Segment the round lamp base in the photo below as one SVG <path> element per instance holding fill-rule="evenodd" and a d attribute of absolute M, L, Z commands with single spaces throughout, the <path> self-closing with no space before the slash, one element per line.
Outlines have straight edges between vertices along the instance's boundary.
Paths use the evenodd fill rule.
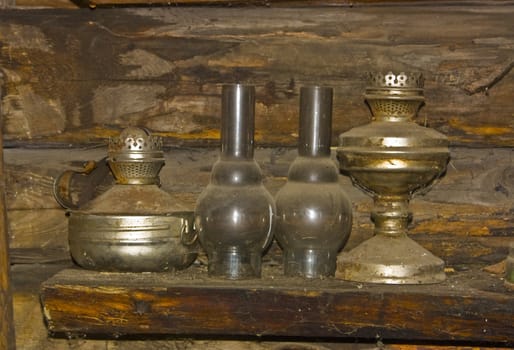
<path fill-rule="evenodd" d="M 360 282 L 391 284 L 426 284 L 439 283 L 445 280 L 444 262 L 414 241 L 406 235 L 395 237 L 383 235 L 376 235 L 348 252 L 343 252 L 338 257 L 335 277 L 339 279 Z"/>

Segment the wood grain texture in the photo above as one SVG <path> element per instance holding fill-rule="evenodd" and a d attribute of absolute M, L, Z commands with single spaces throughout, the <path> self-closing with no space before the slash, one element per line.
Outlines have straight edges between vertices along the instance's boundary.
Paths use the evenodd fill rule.
<path fill-rule="evenodd" d="M 98 6 L 125 6 L 144 5 L 148 6 L 157 5 L 167 6 L 188 5 L 198 5 L 237 6 L 267 6 L 265 7 L 282 6 L 293 7 L 297 6 L 301 7 L 316 6 L 352 6 L 366 4 L 374 4 L 379 3 L 387 5 L 393 5 L 398 3 L 419 2 L 423 1 L 429 3 L 425 0 L 338 0 L 174 0 L 173 2 L 162 0 L 153 1 L 145 0 L 88 0 L 89 7 L 95 8 Z M 446 0 L 435 0 L 441 2 L 449 2 Z M 21 0 L 24 1 L 31 1 L 29 0 Z"/>
<path fill-rule="evenodd" d="M 160 339 L 141 337 L 137 340 L 101 339 L 91 339 L 85 335 L 73 334 L 63 338 L 49 336 L 42 314 L 39 293 L 41 283 L 67 266 L 52 264 L 13 265 L 14 308 L 17 343 L 18 349 L 29 350 L 96 350 L 100 349 L 119 350 L 161 350 L 165 349 L 178 350 L 298 350 L 369 350 L 375 342 L 357 344 L 353 341 L 346 342 L 336 341 L 332 342 L 308 341 L 304 339 L 261 340 L 257 341 L 247 340 L 174 338 Z M 414 346 L 403 345 L 402 350 L 417 350 Z M 468 349 L 447 348 L 445 349 L 433 348 L 433 350 L 470 350 Z M 384 345 L 383 350 L 388 350 L 390 345 Z M 396 350 L 397 346 L 390 349 Z M 418 350 L 430 350 L 427 348 Z"/>
<path fill-rule="evenodd" d="M 3 100 L 6 122 L 4 131 L 8 145 L 96 143 L 127 125 L 142 125 L 165 136 L 168 145 L 213 145 L 219 136 L 220 84 L 239 82 L 255 84 L 257 88 L 256 123 L 256 142 L 260 145 L 294 145 L 297 137 L 298 93 L 301 85 L 324 84 L 335 87 L 333 136 L 369 121 L 369 113 L 362 97 L 366 83 L 363 76 L 366 71 L 391 69 L 420 71 L 425 74 L 427 103 L 416 121 L 431 126 L 448 135 L 453 145 L 489 147 L 512 147 L 514 138 L 512 93 L 514 89 L 513 56 L 514 34 L 514 5 L 508 2 L 477 5 L 413 4 L 398 6 L 356 6 L 352 8 L 206 8 L 198 7 L 79 10 L 17 11 L 8 10 L 0 12 L 0 66 L 6 78 L 6 95 Z"/>
<path fill-rule="evenodd" d="M 13 0 L 0 0 L 0 9 L 6 9 L 4 8 L 14 7 L 15 3 L 15 1 Z"/>
<path fill-rule="evenodd" d="M 210 339 L 174 337 L 167 336 L 162 339 L 140 336 L 138 340 L 121 339 L 92 339 L 84 334 L 70 333 L 64 338 L 49 336 L 42 313 L 39 294 L 41 283 L 69 265 L 55 264 L 17 264 L 12 267 L 12 283 L 14 291 L 14 308 L 17 345 L 19 349 L 30 350 L 70 350 L 74 349 L 87 350 L 107 349 L 112 350 L 160 350 L 164 349 L 185 350 L 326 350 L 368 350 L 372 349 L 393 350 L 471 350 L 470 345 L 466 346 L 449 343 L 445 345 L 420 345 L 415 343 L 401 342 L 394 343 L 383 340 L 373 339 L 356 343 L 355 339 L 319 340 L 313 339 L 309 341 L 304 338 L 266 339 L 250 340 Z M 474 343 L 473 349 L 501 349 L 492 347 L 488 344 L 480 343 L 481 347 Z"/>
<path fill-rule="evenodd" d="M 512 311 L 514 307 L 514 294 L 505 291 L 497 279 L 479 271 L 453 274 L 447 281 L 437 286 L 407 286 L 367 285 L 337 281 L 332 279 L 313 281 L 281 277 L 270 271 L 264 272 L 263 280 L 243 281 L 222 281 L 205 278 L 206 270 L 171 276 L 167 274 L 131 274 L 99 273 L 73 269 L 62 271 L 42 284 L 42 301 L 46 320 L 50 331 L 108 335 L 139 334 L 158 334 L 205 335 L 222 334 L 264 336 L 291 336 L 316 337 L 425 340 L 429 339 L 478 341 L 509 344 L 514 338 L 512 323 Z"/>
<path fill-rule="evenodd" d="M 77 8 L 78 6 L 77 1 L 67 0 L 12 0 L 13 3 L 11 7 L 22 8 L 42 8 L 40 9 L 49 8 Z"/>
<path fill-rule="evenodd" d="M 121 6 L 125 7 L 130 6 L 176 6 L 187 5 L 230 6 L 264 6 L 268 7 L 285 6 L 289 7 L 326 6 L 351 6 L 369 4 L 395 5 L 399 3 L 430 3 L 435 1 L 419 0 L 176 0 L 172 1 L 158 0 L 151 1 L 147 0 L 78 0 L 2 0 L 13 3 L 9 6 L 15 6 L 19 8 L 29 8 L 33 7 L 42 8 L 67 8 L 88 7 L 94 9 L 100 6 Z M 466 0 L 466 4 L 484 5 L 484 2 L 480 0 Z M 510 0 L 491 0 L 487 3 L 494 3 L 503 4 Z M 435 0 L 441 3 L 454 3 L 460 0 Z"/>
<path fill-rule="evenodd" d="M 0 349 L 15 350 L 15 337 L 13 319 L 13 309 L 10 276 L 9 241 L 7 226 L 5 187 L 4 158 L 3 155 L 3 137 L 0 132 Z M 0 127 L 2 124 L 2 111 L 0 105 Z M 0 96 L 3 94 L 0 88 Z"/>

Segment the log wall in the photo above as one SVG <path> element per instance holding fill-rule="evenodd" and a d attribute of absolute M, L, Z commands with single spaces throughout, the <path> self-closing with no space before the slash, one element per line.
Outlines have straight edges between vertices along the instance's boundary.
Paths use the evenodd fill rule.
<path fill-rule="evenodd" d="M 0 349 L 14 350 L 15 346 L 14 326 L 13 321 L 12 290 L 10 279 L 9 239 L 8 236 L 5 195 L 4 161 L 3 160 L 3 138 L 0 133 L 0 308 L 1 312 L 0 317 Z M 0 107 L 0 126 L 2 122 Z M 1 97 L 1 89 L 0 94 Z"/>
<path fill-rule="evenodd" d="M 233 8 L 160 8 L 76 10 L 12 10 L 0 12 L 0 66 L 3 73 L 6 95 L 3 99 L 5 119 L 4 133 L 8 145 L 35 143 L 81 144 L 98 142 L 126 125 L 140 125 L 166 136 L 170 144 L 206 145 L 214 143 L 219 136 L 219 84 L 237 82 L 251 83 L 257 85 L 257 142 L 261 145 L 294 146 L 297 136 L 298 94 L 301 85 L 323 84 L 335 87 L 334 135 L 369 121 L 369 114 L 362 97 L 365 85 L 364 72 L 391 69 L 423 72 L 426 77 L 426 103 L 417 120 L 448 135 L 454 145 L 489 147 L 511 147 L 514 143 L 512 94 L 513 88 L 514 5 L 509 2 L 487 6 L 485 1 L 483 5 L 405 5 L 308 8 L 271 8 L 255 7 Z"/>
<path fill-rule="evenodd" d="M 0 23 L 0 86 L 4 94 L 2 101 L 7 217 L 12 260 L 16 265 L 55 262 L 68 264 L 66 211 L 53 199 L 53 181 L 64 169 L 79 169 L 85 160 L 97 160 L 106 155 L 105 140 L 130 124 L 145 127 L 165 138 L 166 165 L 162 172 L 163 187 L 192 208 L 199 193 L 209 181 L 209 172 L 217 156 L 220 115 L 220 92 L 222 83 L 242 82 L 257 85 L 256 127 L 256 157 L 263 170 L 268 188 L 273 194 L 286 182 L 287 170 L 296 153 L 299 90 L 302 85 L 321 84 L 335 87 L 333 143 L 336 147 L 338 134 L 371 120 L 363 98 L 366 72 L 380 70 L 420 71 L 425 75 L 426 103 L 416 121 L 448 135 L 451 143 L 451 160 L 446 174 L 427 194 L 416 197 L 411 203 L 414 214 L 410 236 L 444 259 L 450 271 L 461 271 L 472 265 L 481 268 L 503 261 L 514 235 L 514 71 L 514 1 L 356 3 L 352 6 L 343 1 L 326 6 L 303 7 L 282 5 L 231 7 L 156 7 L 76 9 L 20 9 L 35 2 L 0 0 Z M 352 200 L 355 220 L 348 250 L 372 235 L 369 215 L 372 200 L 353 186 L 348 178 L 341 176 L 341 184 Z M 64 7 L 82 6 L 87 1 L 46 1 Z M 280 249 L 275 246 L 266 258 L 268 262 L 280 259 Z M 34 308 L 34 296 L 15 296 L 16 300 L 30 300 Z M 494 277 L 501 283 L 501 266 Z M 15 311 L 26 306 L 15 305 Z"/>

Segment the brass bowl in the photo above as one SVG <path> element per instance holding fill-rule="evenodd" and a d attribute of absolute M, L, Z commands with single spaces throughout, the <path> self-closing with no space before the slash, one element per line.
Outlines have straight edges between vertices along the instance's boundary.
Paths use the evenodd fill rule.
<path fill-rule="evenodd" d="M 421 188 L 429 185 L 444 172 L 449 159 L 448 142 L 445 136 L 433 130 L 425 128 L 413 123 L 374 122 L 366 127 L 355 128 L 341 136 L 340 143 L 337 153 L 341 171 L 351 177 L 355 184 L 373 194 L 388 195 L 410 195 Z"/>

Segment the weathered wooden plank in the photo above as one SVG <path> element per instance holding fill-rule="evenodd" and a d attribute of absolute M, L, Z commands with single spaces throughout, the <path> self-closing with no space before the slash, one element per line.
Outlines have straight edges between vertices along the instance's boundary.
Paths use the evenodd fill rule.
<path fill-rule="evenodd" d="M 3 152 L 3 136 L 0 132 L 0 349 L 14 350 L 16 346 L 15 343 L 15 335 L 13 321 L 13 312 L 10 277 L 9 240 L 7 226 L 5 187 L 4 161 Z M 0 126 L 3 125 L 2 110 L 0 105 Z M 0 89 L 0 96 L 2 96 L 2 92 Z"/>
<path fill-rule="evenodd" d="M 304 338 L 300 339 L 253 340 L 231 339 L 174 338 L 161 339 L 140 337 L 136 340 L 126 340 L 92 339 L 84 335 L 70 334 L 65 338 L 50 337 L 42 316 L 39 292 L 41 283 L 66 266 L 51 264 L 34 264 L 30 265 L 13 265 L 14 308 L 17 344 L 19 349 L 28 350 L 68 350 L 72 349 L 89 350 L 107 349 L 112 350 L 158 350 L 167 349 L 202 350 L 338 350 L 369 350 L 375 341 L 373 340 L 369 343 L 356 344 L 353 340 L 348 342 L 308 341 Z M 403 345 L 402 350 L 418 350 L 411 346 Z M 433 348 L 433 350 L 451 350 L 447 349 Z M 384 350 L 389 349 L 389 345 L 384 345 Z M 453 348 L 452 350 L 470 350 Z"/>
<path fill-rule="evenodd" d="M 56 273 L 69 266 L 57 264 L 12 265 L 12 283 L 14 291 L 14 310 L 17 345 L 19 349 L 30 350 L 68 350 L 74 348 L 85 350 L 107 349 L 120 350 L 186 349 L 191 350 L 293 350 L 366 350 L 377 347 L 387 350 L 470 350 L 469 343 L 466 347 L 451 343 L 441 345 L 392 344 L 382 338 L 378 344 L 376 339 L 372 339 L 368 342 L 361 341 L 357 344 L 353 338 L 346 341 L 342 340 L 315 340 L 309 341 L 305 338 L 292 338 L 247 340 L 238 339 L 234 340 L 222 339 L 188 338 L 175 338 L 157 339 L 153 337 L 141 337 L 137 340 L 124 340 L 92 339 L 84 334 L 70 333 L 66 338 L 48 337 L 48 331 L 44 323 L 41 307 L 39 293 L 41 283 Z M 474 344 L 473 349 L 478 349 L 478 344 Z M 487 349 L 493 350 L 488 344 Z"/>
<path fill-rule="evenodd" d="M 365 71 L 390 68 L 421 71 L 426 75 L 427 104 L 421 112 L 417 122 L 426 123 L 447 134 L 454 145 L 489 146 L 514 146 L 512 114 L 514 22 L 514 6 L 510 3 L 495 3 L 491 6 L 459 5 L 448 6 L 424 3 L 393 7 L 373 6 L 346 8 L 199 8 L 103 9 L 96 11 L 59 10 L 37 11 L 1 11 L 0 16 L 0 65 L 6 77 L 7 96 L 3 100 L 6 116 L 5 135 L 10 145 L 36 143 L 95 143 L 127 125 L 140 125 L 166 136 L 168 144 L 206 145 L 215 142 L 219 135 L 219 84 L 239 81 L 257 85 L 256 141 L 261 145 L 294 145 L 297 136 L 298 94 L 299 86 L 318 83 L 335 86 L 334 135 L 369 121 L 369 114 L 362 98 Z"/>
<path fill-rule="evenodd" d="M 277 339 L 262 337 L 257 340 L 227 339 L 209 339 L 197 337 L 186 337 L 158 339 L 154 336 L 150 337 L 139 336 L 137 340 L 125 340 L 91 339 L 90 335 L 70 333 L 64 338 L 50 337 L 42 316 L 39 292 L 41 283 L 56 273 L 69 266 L 60 264 L 24 264 L 12 266 L 12 281 L 14 302 L 17 348 L 27 350 L 68 350 L 74 348 L 79 348 L 85 350 L 107 349 L 122 350 L 181 349 L 196 350 L 210 349 L 215 350 L 359 350 L 368 350 L 375 347 L 388 350 L 469 350 L 472 344 L 474 349 L 479 349 L 479 345 L 491 350 L 490 344 L 478 343 L 474 344 L 468 343 L 464 346 L 449 342 L 444 345 L 416 345 L 416 342 L 409 344 L 410 340 L 404 342 L 396 341 L 403 344 L 394 344 L 386 339 L 380 339 L 378 345 L 376 338 L 365 341 L 361 339 L 358 344 L 354 338 L 344 339 L 320 340 L 290 337 Z"/>
<path fill-rule="evenodd" d="M 0 0 L 0 9 L 9 8 L 9 7 L 13 7 L 15 3 L 14 0 Z"/>
<path fill-rule="evenodd" d="M 10 248 L 58 248 L 67 249 L 68 245 L 67 234 L 68 228 L 64 210 L 60 209 L 40 209 L 38 210 L 10 210 L 8 213 L 8 220 L 10 244 Z"/>
<path fill-rule="evenodd" d="M 204 271 L 183 275 L 98 273 L 73 269 L 62 271 L 42 284 L 42 302 L 47 323 L 50 331 L 108 335 L 145 334 L 213 335 L 219 334 L 266 336 L 273 335 L 282 336 L 401 339 L 416 340 L 457 340 L 508 343 L 514 339 L 512 324 L 512 311 L 514 307 L 514 294 L 506 292 L 498 279 L 479 271 L 452 274 L 446 282 L 437 286 L 375 286 L 332 280 L 307 281 L 280 277 L 272 271 L 266 271 L 263 280 L 245 281 L 223 281 L 207 279 Z"/>
<path fill-rule="evenodd" d="M 257 6 L 286 6 L 290 7 L 299 6 L 305 7 L 308 6 L 353 6 L 357 5 L 379 3 L 384 4 L 407 3 L 416 1 L 430 3 L 425 0 L 177 0 L 172 3 L 164 0 L 151 1 L 147 0 L 89 0 L 88 2 L 90 7 L 95 8 L 98 6 L 119 6 L 142 5 L 183 5 L 200 4 L 204 5 Z M 456 1 L 441 0 L 434 0 L 439 2 L 454 3 Z M 476 1 L 466 1 L 475 4 L 480 4 L 480 0 Z M 24 1 L 31 1 L 29 0 L 21 0 Z"/>
<path fill-rule="evenodd" d="M 191 5 L 191 4 L 214 5 L 228 5 L 251 6 L 270 6 L 279 3 L 285 3 L 289 5 L 293 4 L 294 5 L 296 1 L 282 0 L 181 0 L 174 2 L 174 5 L 179 4 Z M 130 0 L 90 0 L 88 2 L 90 7 L 95 8 L 98 6 L 113 6 L 148 5 L 153 5 L 157 4 L 164 5 L 170 5 L 170 2 L 161 0 L 160 1 Z M 349 5 L 349 0 L 337 0 L 335 1 L 309 1 L 310 4 L 325 5 L 340 5 L 342 4 Z"/>
<path fill-rule="evenodd" d="M 23 8 L 27 7 L 32 8 L 77 8 L 79 1 L 65 0 L 12 0 L 12 7 L 16 6 L 16 8 Z"/>
<path fill-rule="evenodd" d="M 42 1 L 34 0 L 11 0 L 13 6 L 24 8 L 26 7 L 51 8 L 69 8 L 86 7 L 95 8 L 99 6 L 165 6 L 196 5 L 233 6 L 286 6 L 290 7 L 299 6 L 303 7 L 310 6 L 351 6 L 377 3 L 394 5 L 398 3 L 418 2 L 430 3 L 435 1 L 417 0 L 317 0 L 218 0 L 174 0 L 173 2 L 162 0 L 155 0 L 151 1 L 145 0 L 99 0 L 95 1 L 91 0 L 46 0 Z M 483 5 L 491 5 L 491 3 L 501 4 L 505 4 L 506 0 L 491 0 L 486 2 L 479 0 L 466 0 L 466 4 Z M 453 4 L 460 0 L 435 0 L 440 3 Z"/>

